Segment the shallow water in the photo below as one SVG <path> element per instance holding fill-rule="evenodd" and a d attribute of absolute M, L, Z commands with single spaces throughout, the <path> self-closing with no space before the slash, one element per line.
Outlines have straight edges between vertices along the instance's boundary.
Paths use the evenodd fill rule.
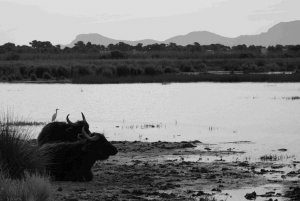
<path fill-rule="evenodd" d="M 244 197 L 247 193 L 251 193 L 255 191 L 257 194 L 258 195 L 262 195 L 268 192 L 274 192 L 274 196 L 266 197 L 261 197 L 259 196 L 254 200 L 259 201 L 265 201 L 270 199 L 271 197 L 274 201 L 276 199 L 279 201 L 284 201 L 288 200 L 287 198 L 275 196 L 278 192 L 279 193 L 283 194 L 282 187 L 280 184 L 268 184 L 266 185 L 265 185 L 253 188 L 246 188 L 231 190 L 224 190 L 222 193 L 222 194 L 217 195 L 214 197 L 218 199 L 216 200 L 238 201 L 244 201 L 248 200 Z"/>
<path fill-rule="evenodd" d="M 4 112 L 8 109 L 13 110 L 16 116 L 32 121 L 49 121 L 56 108 L 60 108 L 57 119 L 64 122 L 66 114 L 70 113 L 70 119 L 74 121 L 81 118 L 80 114 L 82 110 L 90 124 L 91 131 L 104 132 L 110 140 L 180 141 L 185 140 L 199 140 L 203 142 L 215 144 L 223 149 L 228 148 L 234 148 L 248 153 L 249 157 L 259 158 L 262 154 L 271 154 L 280 148 L 285 148 L 289 150 L 282 154 L 294 155 L 294 160 L 299 160 L 300 150 L 299 144 L 300 140 L 300 126 L 299 122 L 300 116 L 300 100 L 291 98 L 300 96 L 300 83 L 283 83 L 277 84 L 267 83 L 175 83 L 170 85 L 154 84 L 114 84 L 92 85 L 56 84 L 0 84 L 0 107 Z M 226 143 L 226 142 L 247 141 L 253 142 L 246 144 Z M 41 126 L 33 131 L 33 136 L 37 136 Z"/>

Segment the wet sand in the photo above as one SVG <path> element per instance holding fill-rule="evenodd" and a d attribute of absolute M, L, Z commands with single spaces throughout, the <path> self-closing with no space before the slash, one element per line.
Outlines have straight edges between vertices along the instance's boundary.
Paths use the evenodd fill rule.
<path fill-rule="evenodd" d="M 282 188 L 269 191 L 262 189 L 263 193 L 256 195 L 257 200 L 282 200 L 291 199 L 286 197 L 294 197 L 294 200 L 299 200 L 299 191 L 296 187 L 300 185 L 300 172 L 299 165 L 296 160 L 291 168 L 295 171 L 290 171 L 288 174 L 280 169 L 285 168 L 292 164 L 276 166 L 275 162 L 269 161 L 256 162 L 238 161 L 227 161 L 223 159 L 229 156 L 234 156 L 242 153 L 230 149 L 213 151 L 208 146 L 198 141 L 186 142 L 124 142 L 111 142 L 118 148 L 119 153 L 105 161 L 100 161 L 95 164 L 92 170 L 94 174 L 94 179 L 90 182 L 52 182 L 53 186 L 53 200 L 61 201 L 64 200 L 72 201 L 81 200 L 210 200 L 214 198 L 217 200 L 233 200 L 235 191 L 236 190 L 245 188 L 251 199 L 253 189 L 266 185 L 280 185 Z M 240 200 L 246 200 L 244 192 Z M 207 159 L 211 157 L 215 159 L 211 161 Z"/>

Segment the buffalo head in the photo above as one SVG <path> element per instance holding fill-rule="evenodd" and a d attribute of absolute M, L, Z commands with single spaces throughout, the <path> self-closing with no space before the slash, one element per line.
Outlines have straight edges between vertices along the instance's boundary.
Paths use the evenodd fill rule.
<path fill-rule="evenodd" d="M 103 134 L 95 133 L 93 133 L 90 135 L 86 132 L 84 128 L 82 128 L 82 133 L 84 137 L 85 139 L 86 137 L 86 142 L 82 148 L 82 151 L 86 153 L 86 154 L 90 156 L 94 156 L 96 160 L 104 160 L 109 158 L 109 156 L 114 155 L 116 155 L 118 152 L 116 147 L 115 147 L 109 142 L 107 140 Z"/>
<path fill-rule="evenodd" d="M 82 116 L 82 120 L 80 121 L 74 122 L 76 123 L 71 122 L 69 118 L 69 113 L 66 118 L 66 119 L 69 126 L 66 130 L 68 133 L 77 133 L 77 134 L 81 132 L 82 128 L 85 128 L 85 132 L 86 130 L 89 135 L 92 133 L 89 130 L 89 125 L 83 113 L 81 111 Z"/>

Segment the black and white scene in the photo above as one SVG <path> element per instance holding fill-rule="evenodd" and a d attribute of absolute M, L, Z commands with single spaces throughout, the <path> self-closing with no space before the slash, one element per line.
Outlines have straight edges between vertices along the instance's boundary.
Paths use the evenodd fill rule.
<path fill-rule="evenodd" d="M 300 201 L 300 0 L 80 0 L 0 0 L 0 201 L 249 201 Z"/>

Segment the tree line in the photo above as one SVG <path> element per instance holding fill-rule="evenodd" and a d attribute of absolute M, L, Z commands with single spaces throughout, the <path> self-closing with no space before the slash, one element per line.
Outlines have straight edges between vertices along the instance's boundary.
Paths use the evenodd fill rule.
<path fill-rule="evenodd" d="M 266 47 L 251 45 L 249 46 L 245 45 L 227 46 L 219 44 L 203 45 L 196 42 L 185 46 L 179 45 L 175 43 L 163 44 L 157 44 L 144 45 L 140 43 L 136 45 L 132 45 L 121 42 L 114 44 L 110 44 L 106 46 L 102 45 L 93 44 L 90 42 L 85 43 L 81 41 L 76 42 L 73 47 L 62 47 L 59 45 L 54 45 L 48 41 L 40 41 L 34 40 L 28 44 L 30 45 L 16 45 L 13 43 L 6 43 L 0 46 L 0 60 L 13 60 L 26 59 L 25 54 L 52 55 L 67 55 L 73 54 L 90 55 L 88 56 L 82 56 L 82 58 L 95 59 L 115 59 L 138 58 L 175 58 L 179 59 L 198 58 L 246 58 L 269 57 L 300 57 L 300 45 L 279 45 Z"/>

